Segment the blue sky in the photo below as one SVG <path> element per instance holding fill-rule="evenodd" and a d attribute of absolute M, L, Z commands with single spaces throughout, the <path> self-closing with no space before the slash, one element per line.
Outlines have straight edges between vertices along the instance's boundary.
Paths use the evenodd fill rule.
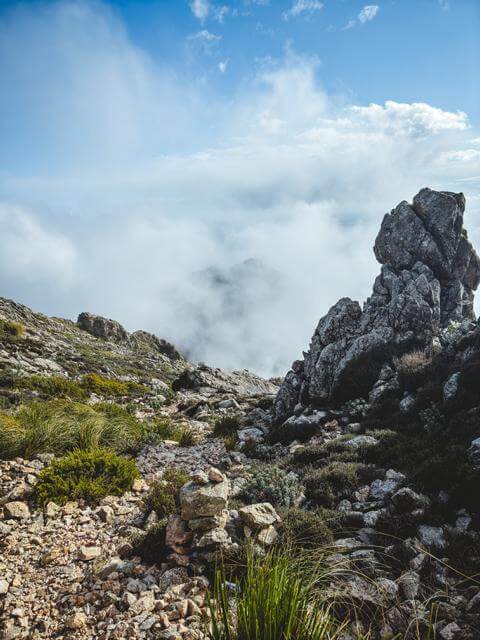
<path fill-rule="evenodd" d="M 193 358 L 229 368 L 251 368 L 265 374 L 281 374 L 307 345 L 317 321 L 340 296 L 365 300 L 378 269 L 371 249 L 384 213 L 425 186 L 464 192 L 468 201 L 465 223 L 473 242 L 480 246 L 480 99 L 479 80 L 480 4 L 475 0 L 379 0 L 372 4 L 353 0 L 206 0 L 144 1 L 59 0 L 0 4 L 0 293 L 44 312 L 73 318 L 84 309 L 119 319 L 131 330 L 145 328 L 175 342 Z"/>
<path fill-rule="evenodd" d="M 480 3 L 476 0 L 389 0 L 368 4 L 363 0 L 326 0 L 314 2 L 290 0 L 251 1 L 199 2 L 198 7 L 205 6 L 207 14 L 203 20 L 196 19 L 188 3 L 181 0 L 143 1 L 118 1 L 111 3 L 122 15 L 133 40 L 141 44 L 160 63 L 166 60 L 193 68 L 219 91 L 229 93 L 263 57 L 280 57 L 287 41 L 291 40 L 297 51 L 320 57 L 322 83 L 329 92 L 349 95 L 351 99 L 362 103 L 383 101 L 388 98 L 404 102 L 428 102 L 449 110 L 464 109 L 474 121 L 479 122 L 480 110 L 478 70 L 480 66 Z M 222 38 L 209 48 L 209 54 L 193 62 L 188 38 L 201 29 Z M 361 23 L 358 17 L 365 6 L 377 8 L 364 16 L 372 18 Z M 218 64 L 228 59 L 227 74 L 218 73 Z"/>

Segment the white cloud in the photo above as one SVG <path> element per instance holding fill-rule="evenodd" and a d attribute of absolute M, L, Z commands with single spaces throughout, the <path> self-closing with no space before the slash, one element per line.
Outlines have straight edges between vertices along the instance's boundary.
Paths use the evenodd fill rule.
<path fill-rule="evenodd" d="M 172 340 L 195 357 L 220 366 L 253 368 L 266 374 L 283 372 L 306 346 L 319 317 L 342 295 L 364 299 L 378 270 L 371 248 L 383 214 L 401 200 L 410 198 L 423 186 L 466 191 L 467 201 L 466 223 L 471 239 L 480 243 L 480 180 L 474 156 L 467 161 L 453 155 L 473 149 L 478 132 L 470 130 L 466 113 L 446 111 L 427 104 L 388 101 L 384 104 L 341 105 L 318 84 L 318 61 L 287 52 L 286 59 L 268 64 L 254 77 L 245 78 L 235 99 L 220 99 L 209 86 L 194 92 L 188 78 L 157 68 L 149 57 L 136 49 L 112 13 L 72 3 L 52 6 L 27 21 L 23 11 L 0 35 L 1 121 L 9 123 L 0 151 L 0 157 L 11 173 L 2 175 L 3 198 L 15 204 L 0 208 L 0 282 L 3 293 L 51 314 L 73 316 L 85 309 L 116 318 L 130 329 L 144 328 Z M 212 272 L 234 280 L 220 287 Z M 29 165 L 14 162 L 15 158 L 28 159 Z"/>
<path fill-rule="evenodd" d="M 0 203 L 0 285 L 4 296 L 7 291 L 12 295 L 24 288 L 41 286 L 59 294 L 73 283 L 75 271 L 79 266 L 76 262 L 76 252 L 71 242 L 63 235 L 47 229 L 38 221 L 32 213 L 18 206 Z"/>
<path fill-rule="evenodd" d="M 450 8 L 450 4 L 449 0 L 438 0 L 438 3 L 442 11 L 448 11 Z"/>
<path fill-rule="evenodd" d="M 230 13 L 230 7 L 229 7 L 225 5 L 219 7 L 215 7 L 214 12 L 215 19 L 220 23 L 223 24 L 224 21 L 226 16 Z"/>
<path fill-rule="evenodd" d="M 422 136 L 449 130 L 456 130 L 463 131 L 468 128 L 467 116 L 463 111 L 449 112 L 424 103 L 400 103 L 390 100 L 385 102 L 384 106 L 373 103 L 366 107 L 362 106 L 351 106 L 351 112 L 355 114 L 357 119 L 361 120 L 362 124 L 376 128 L 380 127 L 386 131 L 412 136 Z"/>
<path fill-rule="evenodd" d="M 205 21 L 209 14 L 210 10 L 210 4 L 208 0 L 192 0 L 190 4 L 191 10 L 195 17 L 202 22 Z"/>
<path fill-rule="evenodd" d="M 322 9 L 324 5 L 323 3 L 317 0 L 294 0 L 293 4 L 289 10 L 283 13 L 284 20 L 287 20 L 291 17 L 296 17 L 306 12 L 311 13 L 318 11 Z"/>
<path fill-rule="evenodd" d="M 189 35 L 189 39 L 194 40 L 199 40 L 207 42 L 212 42 L 221 40 L 222 36 L 212 33 L 205 29 L 190 36 Z"/>
<path fill-rule="evenodd" d="M 448 162 L 476 162 L 480 161 L 480 150 L 476 149 L 463 149 L 465 150 L 448 151 L 441 154 L 441 161 Z"/>
<path fill-rule="evenodd" d="M 355 27 L 359 23 L 364 24 L 373 20 L 377 16 L 379 9 L 379 5 L 365 5 L 358 14 L 357 19 L 350 19 L 344 28 L 344 30 L 351 29 Z"/>
<path fill-rule="evenodd" d="M 358 15 L 359 22 L 363 24 L 372 20 L 375 18 L 379 10 L 379 5 L 365 5 L 361 10 Z"/>
<path fill-rule="evenodd" d="M 223 74 L 225 73 L 229 62 L 229 60 L 227 59 L 223 61 L 220 61 L 218 65 L 219 71 Z"/>

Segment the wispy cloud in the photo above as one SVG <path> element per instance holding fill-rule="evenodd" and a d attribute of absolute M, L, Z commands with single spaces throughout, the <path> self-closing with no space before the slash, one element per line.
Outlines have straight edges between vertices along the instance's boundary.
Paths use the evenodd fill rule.
<path fill-rule="evenodd" d="M 223 74 L 225 73 L 229 62 L 229 60 L 227 59 L 223 61 L 220 61 L 218 65 L 219 71 Z"/>
<path fill-rule="evenodd" d="M 379 5 L 365 5 L 360 11 L 355 19 L 350 19 L 344 29 L 349 29 L 353 28 L 358 24 L 364 24 L 373 20 L 377 15 L 379 11 Z"/>
<path fill-rule="evenodd" d="M 438 3 L 442 11 L 448 11 L 450 8 L 450 1 L 448 0 L 438 0 Z"/>
<path fill-rule="evenodd" d="M 361 10 L 358 15 L 359 22 L 363 24 L 372 20 L 375 18 L 379 10 L 379 5 L 365 5 Z"/>
<path fill-rule="evenodd" d="M 213 33 L 205 29 L 189 36 L 189 40 L 198 40 L 208 42 L 212 42 L 221 40 L 222 36 Z"/>
<path fill-rule="evenodd" d="M 190 5 L 191 10 L 195 17 L 202 22 L 206 20 L 209 14 L 210 10 L 210 5 L 209 0 L 191 0 Z"/>
<path fill-rule="evenodd" d="M 317 0 L 295 0 L 292 5 L 291 8 L 283 13 L 283 19 L 287 20 L 292 17 L 296 17 L 304 13 L 308 13 L 311 14 L 322 9 L 324 5 L 323 3 Z"/>

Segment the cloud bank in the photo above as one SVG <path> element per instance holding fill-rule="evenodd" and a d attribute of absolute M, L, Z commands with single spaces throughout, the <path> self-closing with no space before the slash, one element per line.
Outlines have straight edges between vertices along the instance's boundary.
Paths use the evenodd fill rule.
<path fill-rule="evenodd" d="M 228 101 L 153 59 L 133 45 L 119 19 L 99 3 L 62 2 L 34 10 L 27 8 L 14 12 L 0 31 L 0 76 L 4 89 L 0 103 L 3 172 L 1 176 L 3 197 L 0 207 L 0 294 L 22 301 L 43 312 L 74 317 L 84 309 L 118 319 L 131 330 L 144 328 L 173 341 L 194 359 L 229 368 L 247 367 L 267 375 L 282 374 L 307 344 L 318 318 L 342 295 L 365 299 L 378 268 L 371 249 L 384 213 L 425 186 L 465 191 L 468 201 L 466 225 L 474 242 L 480 246 L 478 144 L 465 114 L 421 103 L 353 104 L 322 89 L 317 59 L 303 57 L 288 49 L 282 61 L 264 61 Z M 191 5 L 200 21 L 207 3 L 198 2 Z"/>

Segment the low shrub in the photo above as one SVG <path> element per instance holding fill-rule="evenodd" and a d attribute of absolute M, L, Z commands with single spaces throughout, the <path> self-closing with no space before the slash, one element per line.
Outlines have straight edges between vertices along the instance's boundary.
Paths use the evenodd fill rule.
<path fill-rule="evenodd" d="M 184 472 L 175 468 L 167 468 L 164 472 L 161 479 L 157 480 L 152 484 L 148 493 L 144 500 L 146 511 L 148 513 L 153 511 L 157 514 L 159 518 L 164 518 L 177 512 L 179 508 L 179 493 L 180 489 L 188 480 L 188 475 Z"/>
<path fill-rule="evenodd" d="M 256 558 L 251 551 L 248 555 L 245 577 L 232 585 L 227 582 L 225 572 L 221 567 L 217 571 L 214 590 L 208 600 L 211 622 L 206 624 L 206 637 L 212 640 L 333 640 L 339 631 L 339 627 L 330 613 L 330 609 L 320 598 L 318 586 L 328 574 L 327 570 L 306 571 L 299 560 L 285 552 L 270 551 L 264 558 Z"/>
<path fill-rule="evenodd" d="M 88 503 L 96 503 L 108 495 L 120 495 L 131 488 L 134 480 L 140 476 L 134 462 L 105 449 L 97 449 L 89 451 L 74 451 L 59 459 L 54 461 L 39 474 L 37 483 L 35 487 L 35 497 L 38 504 L 44 506 L 51 501 L 61 505 L 70 500 L 83 500 Z"/>
<path fill-rule="evenodd" d="M 213 421 L 213 435 L 217 437 L 229 436 L 233 434 L 236 435 L 237 430 L 241 428 L 240 425 L 240 417 L 236 415 L 224 415 L 222 416 L 216 416 Z"/>
<path fill-rule="evenodd" d="M 0 317 L 0 340 L 4 340 L 13 341 L 20 339 L 24 334 L 24 327 L 19 323 L 2 319 Z"/>
<path fill-rule="evenodd" d="M 18 388 L 34 391 L 40 394 L 40 396 L 47 398 L 69 398 L 73 400 L 80 400 L 86 398 L 88 394 L 85 389 L 81 386 L 79 382 L 60 376 L 54 376 L 32 375 L 33 376 L 20 377 L 15 380 L 15 386 Z"/>
<path fill-rule="evenodd" d="M 129 381 L 121 381 L 108 378 L 96 373 L 91 373 L 83 376 L 81 382 L 82 388 L 90 393 L 94 393 L 101 396 L 117 396 L 136 395 L 144 393 L 147 391 L 147 387 L 138 383 Z"/>
<path fill-rule="evenodd" d="M 280 536 L 279 540 L 280 544 L 305 549 L 319 549 L 327 546 L 333 542 L 333 533 L 328 523 L 328 519 L 324 510 L 320 509 L 312 511 L 308 511 L 301 509 L 292 507 L 281 511 L 281 521 L 277 528 Z"/>
<path fill-rule="evenodd" d="M 300 495 L 302 488 L 296 475 L 291 472 L 289 473 L 274 465 L 268 465 L 255 467 L 252 472 L 252 476 L 246 483 L 238 496 L 248 504 L 268 502 L 275 506 L 290 507 Z"/>
<path fill-rule="evenodd" d="M 317 505 L 329 508 L 334 506 L 336 500 L 348 495 L 358 487 L 360 483 L 358 472 L 360 465 L 356 463 L 333 462 L 322 468 L 309 472 L 305 476 L 304 480 L 307 498 Z"/>
<path fill-rule="evenodd" d="M 91 406 L 66 400 L 52 400 L 44 402 L 36 401 L 20 407 L 11 419 L 3 420 L 4 424 L 0 432 L 0 458 L 6 459 L 20 456 L 28 459 L 39 453 L 48 452 L 60 455 L 75 449 L 94 449 L 98 447 L 107 447 L 119 452 L 131 449 L 139 437 L 141 428 L 140 423 L 132 416 L 112 407 L 108 408 L 103 405 Z"/>

